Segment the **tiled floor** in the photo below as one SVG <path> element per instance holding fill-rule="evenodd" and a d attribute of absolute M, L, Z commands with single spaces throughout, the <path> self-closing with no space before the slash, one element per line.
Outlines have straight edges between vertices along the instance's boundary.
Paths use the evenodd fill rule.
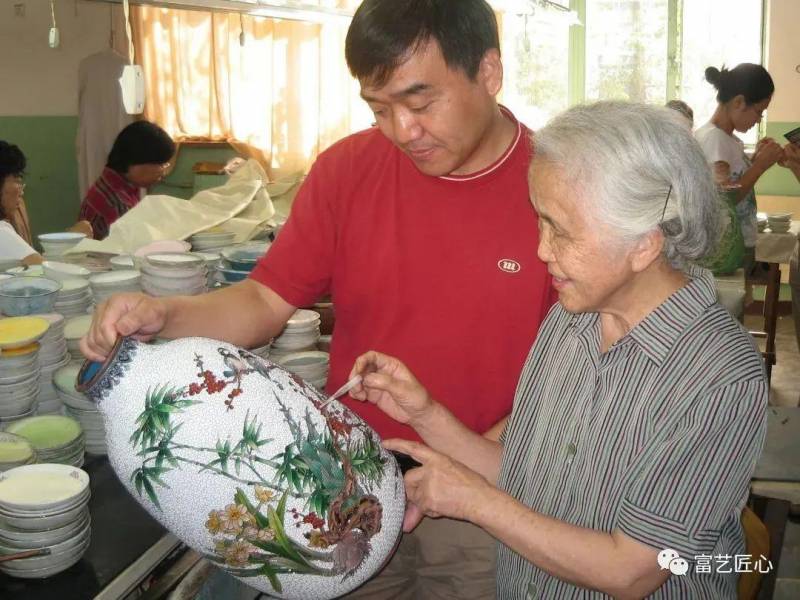
<path fill-rule="evenodd" d="M 781 317 L 778 321 L 776 340 L 776 348 L 777 364 L 773 367 L 771 384 L 770 403 L 774 405 L 789 406 L 798 406 L 800 398 L 800 354 L 795 335 L 794 323 L 791 317 Z M 800 511 L 796 511 L 787 526 L 776 587 L 773 600 L 800 600 Z M 746 316 L 745 325 L 752 330 L 760 327 L 758 317 Z"/>

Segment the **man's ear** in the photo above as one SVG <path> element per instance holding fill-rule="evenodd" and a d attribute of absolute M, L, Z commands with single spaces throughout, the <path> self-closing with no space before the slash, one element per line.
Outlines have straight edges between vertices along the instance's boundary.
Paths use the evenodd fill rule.
<path fill-rule="evenodd" d="M 488 49 L 485 53 L 480 63 L 477 78 L 491 96 L 496 96 L 499 92 L 502 86 L 503 80 L 503 66 L 499 50 L 495 49 Z"/>

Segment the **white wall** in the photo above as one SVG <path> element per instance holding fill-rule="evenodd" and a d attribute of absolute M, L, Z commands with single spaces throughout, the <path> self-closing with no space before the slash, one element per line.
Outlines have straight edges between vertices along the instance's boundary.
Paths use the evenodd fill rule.
<path fill-rule="evenodd" d="M 57 26 L 60 31 L 60 47 L 52 50 L 48 45 L 48 33 L 50 26 L 50 2 L 46 0 L 0 0 L 0 74 L 0 116 L 44 116 L 77 114 L 77 69 L 82 58 L 108 47 L 113 13 L 117 30 L 124 40 L 124 28 L 121 24 L 121 9 L 108 3 L 79 0 L 55 0 Z M 15 16 L 15 5 L 23 5 L 25 13 L 24 17 Z"/>
<path fill-rule="evenodd" d="M 769 10 L 767 67 L 776 84 L 776 93 L 768 111 L 768 120 L 776 122 L 800 122 L 800 74 L 795 70 L 800 63 L 800 33 L 796 30 L 800 22 L 800 0 L 769 0 Z"/>

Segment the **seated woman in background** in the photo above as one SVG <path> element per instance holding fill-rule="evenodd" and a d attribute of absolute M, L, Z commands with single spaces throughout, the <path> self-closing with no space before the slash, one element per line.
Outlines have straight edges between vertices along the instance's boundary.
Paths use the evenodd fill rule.
<path fill-rule="evenodd" d="M 79 218 L 87 220 L 91 224 L 95 239 L 103 239 L 108 236 L 110 225 L 140 201 L 142 188 L 147 188 L 161 180 L 175 152 L 175 144 L 168 134 L 156 124 L 146 121 L 137 121 L 124 128 L 118 135 L 109 154 L 107 164 L 101 175 L 89 190 L 81 205 Z"/>
<path fill-rule="evenodd" d="M 774 82 L 765 68 L 758 64 L 743 63 L 731 70 L 708 67 L 705 73 L 706 80 L 718 90 L 717 99 L 718 105 L 710 121 L 696 130 L 695 136 L 713 170 L 716 183 L 722 187 L 738 187 L 736 211 L 742 232 L 745 248 L 744 266 L 746 275 L 752 275 L 755 265 L 755 248 L 757 235 L 756 202 L 753 188 L 760 176 L 783 156 L 783 148 L 770 137 L 760 140 L 751 160 L 745 155 L 743 142 L 734 135 L 734 131 L 744 133 L 760 122 L 763 113 L 769 105 L 774 91 Z"/>
<path fill-rule="evenodd" d="M 422 464 L 404 474 L 408 503 L 404 527 L 407 532 L 424 516 L 462 519 L 478 524 L 498 540 L 497 598 L 628 598 L 736 598 L 738 573 L 719 570 L 704 572 L 701 560 L 746 552 L 741 515 L 765 434 L 768 391 L 762 360 L 747 332 L 717 301 L 712 273 L 693 265 L 714 250 L 720 231 L 720 205 L 710 170 L 682 118 L 667 109 L 619 102 L 573 107 L 536 132 L 536 150 L 529 173 L 532 202 L 539 215 L 539 256 L 547 265 L 560 298 L 543 323 L 521 374 L 512 412 L 499 442 L 469 431 L 447 408 L 437 402 L 399 360 L 372 351 L 358 358 L 352 372 L 365 374 L 350 396 L 371 403 L 416 430 L 425 443 L 384 439 L 384 447 L 407 454 Z"/>
<path fill-rule="evenodd" d="M 0 259 L 20 260 L 25 265 L 42 263 L 42 258 L 31 246 L 31 237 L 28 221 L 23 202 L 23 193 L 25 185 L 23 181 L 23 175 L 26 165 L 26 158 L 20 149 L 16 146 L 0 140 Z"/>

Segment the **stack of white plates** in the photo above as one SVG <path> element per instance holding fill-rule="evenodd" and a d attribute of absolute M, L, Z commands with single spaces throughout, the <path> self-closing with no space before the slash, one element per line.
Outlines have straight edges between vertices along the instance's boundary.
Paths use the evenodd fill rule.
<path fill-rule="evenodd" d="M 39 235 L 38 239 L 44 251 L 45 256 L 48 258 L 58 259 L 67 251 L 84 239 L 86 235 L 82 233 L 68 232 L 61 232 L 59 233 L 51 233 Z"/>
<path fill-rule="evenodd" d="M 39 351 L 39 343 L 34 343 L 27 346 L 13 349 L 4 349 L 0 357 L 0 419 L 4 424 L 12 420 L 32 415 L 36 409 L 40 382 L 40 372 L 38 355 Z"/>
<path fill-rule="evenodd" d="M 6 431 L 25 438 L 30 442 L 36 451 L 39 461 L 64 464 L 80 467 L 83 463 L 85 446 L 84 435 L 80 425 L 75 419 L 60 415 L 41 415 L 21 419 L 7 426 Z"/>
<path fill-rule="evenodd" d="M 270 355 L 271 347 L 271 343 L 267 343 L 267 344 L 260 347 L 254 348 L 250 350 L 250 352 L 264 359 L 269 359 Z"/>
<path fill-rule="evenodd" d="M 28 440 L 19 436 L 5 432 L 0 432 L 0 472 L 6 471 L 13 468 L 36 462 L 36 454 L 34 449 Z"/>
<path fill-rule="evenodd" d="M 69 279 L 87 279 L 91 274 L 89 270 L 82 266 L 65 262 L 53 261 L 45 260 L 42 265 L 44 276 L 62 282 Z"/>
<path fill-rule="evenodd" d="M 316 350 L 316 345 L 320 336 L 320 315 L 314 311 L 299 308 L 288 321 L 280 335 L 273 340 L 270 352 L 271 360 L 278 362 L 282 357 L 295 352 Z"/>
<path fill-rule="evenodd" d="M 214 287 L 217 281 L 215 275 L 217 270 L 222 263 L 222 255 L 216 252 L 196 252 L 197 255 L 203 257 L 207 271 L 207 287 L 210 289 Z"/>
<path fill-rule="evenodd" d="M 81 365 L 74 363 L 58 370 L 54 375 L 54 382 L 59 396 L 65 407 L 66 414 L 79 421 L 84 432 L 86 453 L 97 455 L 103 455 L 107 453 L 105 434 L 105 427 L 102 415 L 97 408 L 96 404 L 90 401 L 86 396 L 75 389 L 77 378 Z"/>
<path fill-rule="evenodd" d="M 50 555 L 15 560 L 0 563 L 0 570 L 10 576 L 22 578 L 45 578 L 65 570 L 80 560 L 90 544 L 91 530 L 88 506 L 90 495 L 88 474 L 79 468 L 56 464 L 35 464 L 15 468 L 0 475 L 0 553 L 9 554 L 44 548 L 50 548 Z"/>
<path fill-rule="evenodd" d="M 235 237 L 235 233 L 221 230 L 217 228 L 211 228 L 204 231 L 199 232 L 193 235 L 189 238 L 193 251 L 203 251 L 213 249 L 217 249 L 232 244 Z"/>
<path fill-rule="evenodd" d="M 767 217 L 769 229 L 774 233 L 787 233 L 790 229 L 792 214 L 790 213 L 782 213 L 780 214 L 769 214 Z"/>
<path fill-rule="evenodd" d="M 207 273 L 204 259 L 196 253 L 153 253 L 142 257 L 141 270 L 141 286 L 143 291 L 153 296 L 190 295 L 197 295 L 207 291 Z"/>
<path fill-rule="evenodd" d="M 322 390 L 327 382 L 329 367 L 329 355 L 327 352 L 315 351 L 303 351 L 289 354 L 280 358 L 277 362 L 287 370 L 299 376 L 305 381 Z"/>
<path fill-rule="evenodd" d="M 79 315 L 85 315 L 92 307 L 92 296 L 88 280 L 81 278 L 71 278 L 62 281 L 62 288 L 58 293 L 54 308 L 54 311 L 67 317 L 73 317 Z"/>
<path fill-rule="evenodd" d="M 131 255 L 123 254 L 110 258 L 109 263 L 112 270 L 131 270 L 135 269 L 134 259 Z"/>
<path fill-rule="evenodd" d="M 757 215 L 757 227 L 759 232 L 763 232 L 766 228 L 768 224 L 768 219 L 766 213 L 758 212 Z"/>
<path fill-rule="evenodd" d="M 95 304 L 98 304 L 106 300 L 113 294 L 127 292 L 141 292 L 141 287 L 140 283 L 141 277 L 141 273 L 137 270 L 113 270 L 109 272 L 94 274 L 89 279 L 90 285 Z"/>
<path fill-rule="evenodd" d="M 92 321 L 92 315 L 82 315 L 67 319 L 64 328 L 64 336 L 66 341 L 67 347 L 73 361 L 82 362 L 84 359 L 79 347 L 80 339 L 89 331 Z"/>
<path fill-rule="evenodd" d="M 6 273 L 16 276 L 22 275 L 20 276 L 40 277 L 44 275 L 43 267 L 40 265 L 32 265 L 28 266 L 20 266 L 11 268 L 6 270 Z"/>
<path fill-rule="evenodd" d="M 53 375 L 55 371 L 68 364 L 71 359 L 64 336 L 64 329 L 65 321 L 62 315 L 55 313 L 53 314 L 40 315 L 51 323 L 47 333 L 39 340 L 40 348 L 38 355 L 40 368 L 40 382 L 37 414 L 61 413 L 62 404 L 58 396 L 57 391 L 53 384 Z"/>

